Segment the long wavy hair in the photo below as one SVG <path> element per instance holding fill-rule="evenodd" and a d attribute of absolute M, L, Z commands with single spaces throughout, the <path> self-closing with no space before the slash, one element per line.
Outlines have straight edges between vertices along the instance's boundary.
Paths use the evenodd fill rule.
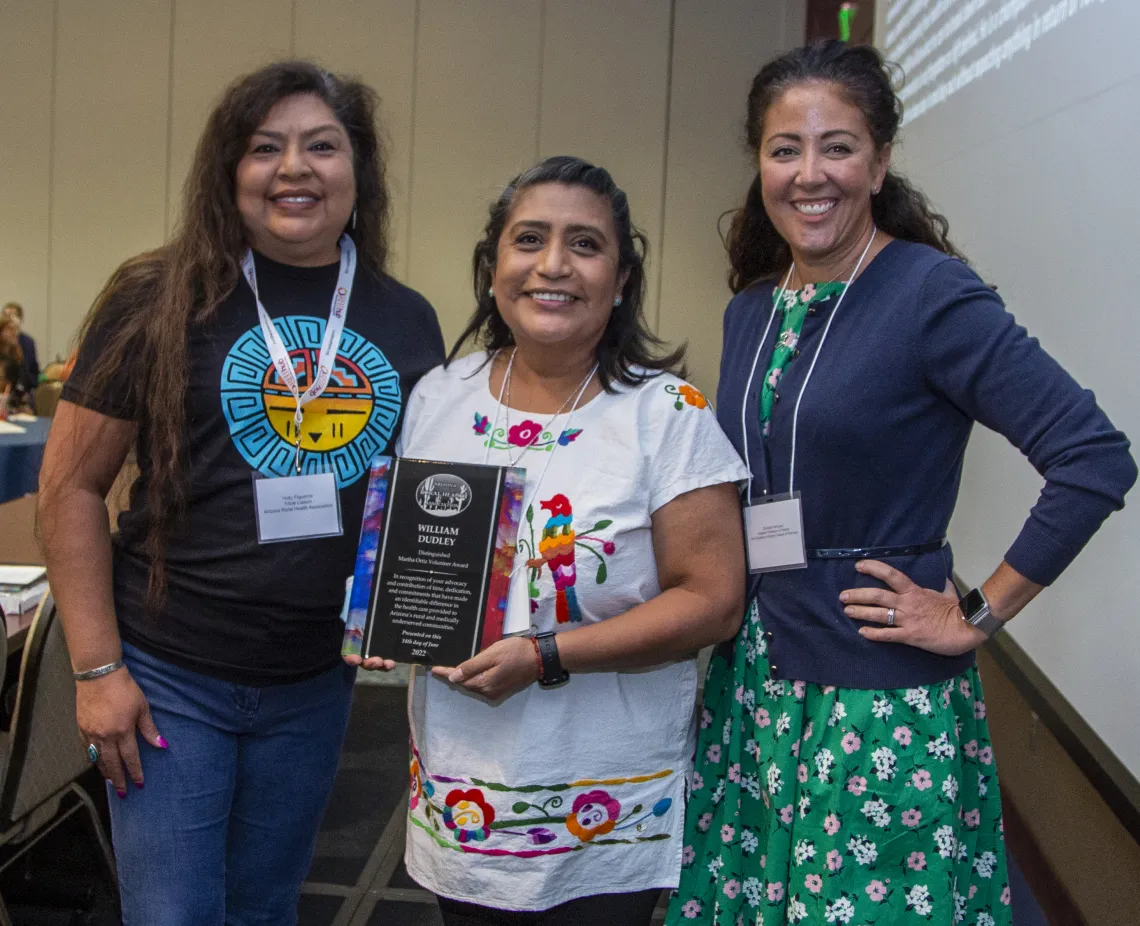
<path fill-rule="evenodd" d="M 764 117 L 772 104 L 788 89 L 809 82 L 825 82 L 841 86 L 849 101 L 861 109 L 874 144 L 878 150 L 895 141 L 903 113 L 902 103 L 896 94 L 892 78 L 892 67 L 871 46 L 851 46 L 834 39 L 799 47 L 767 63 L 754 78 L 748 98 L 746 133 L 747 145 L 755 164 L 762 139 Z M 744 206 L 734 214 L 726 242 L 731 265 L 728 285 L 735 294 L 758 280 L 773 278 L 786 270 L 792 261 L 790 249 L 773 224 L 763 204 L 761 175 L 758 170 L 748 190 Z M 966 260 L 948 239 L 949 221 L 933 209 L 926 197 L 897 171 L 888 169 L 880 191 L 870 200 L 874 224 L 895 238 L 926 244 L 960 259 Z"/>
<path fill-rule="evenodd" d="M 19 371 L 24 361 L 23 351 L 15 335 L 10 342 L 5 336 L 10 332 L 18 336 L 19 322 L 0 313 L 0 373 L 7 379 L 11 379 L 10 372 L 11 368 Z"/>
<path fill-rule="evenodd" d="M 610 205 L 618 243 L 618 273 L 629 272 L 621 293 L 621 303 L 613 309 L 597 349 L 598 375 L 604 389 L 611 392 L 614 382 L 633 386 L 664 370 L 683 376 L 684 346 L 665 353 L 666 344 L 648 328 L 643 313 L 646 290 L 647 237 L 632 224 L 628 199 L 606 170 L 575 156 L 553 156 L 517 175 L 490 206 L 488 220 L 473 253 L 472 273 L 476 310 L 447 357 L 449 364 L 470 340 L 493 356 L 494 352 L 514 344 L 513 335 L 503 319 L 491 290 L 500 240 L 518 194 L 531 187 L 551 183 L 583 187 L 603 197 Z"/>
<path fill-rule="evenodd" d="M 80 337 L 97 325 L 106 338 L 83 383 L 84 392 L 95 396 L 112 391 L 124 368 L 129 370 L 138 431 L 137 454 L 147 473 L 145 550 L 149 561 L 148 606 L 157 612 L 166 593 L 165 552 L 167 540 L 185 516 L 187 468 L 186 415 L 190 328 L 214 318 L 219 306 L 237 287 L 248 238 L 236 202 L 235 174 L 250 138 L 275 104 L 287 97 L 309 93 L 326 103 L 346 130 L 352 145 L 357 200 L 354 223 L 344 230 L 354 239 L 361 264 L 373 272 L 384 273 L 388 254 L 387 231 L 389 200 L 385 179 L 384 148 L 376 128 L 377 96 L 365 84 L 333 74 L 305 60 L 277 62 L 236 80 L 226 89 L 208 118 L 184 187 L 181 218 L 168 244 L 128 260 L 114 272 L 94 302 Z"/>

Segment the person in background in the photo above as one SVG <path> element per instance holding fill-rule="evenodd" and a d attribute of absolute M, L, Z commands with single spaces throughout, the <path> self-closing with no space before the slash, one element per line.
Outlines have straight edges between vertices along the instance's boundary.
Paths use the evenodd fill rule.
<path fill-rule="evenodd" d="M 24 307 L 17 302 L 9 302 L 0 312 L 0 318 L 5 319 L 16 328 L 15 343 L 19 350 L 19 364 L 13 376 L 10 371 L 6 374 L 15 395 L 21 399 L 23 405 L 30 408 L 35 397 L 35 386 L 40 380 L 40 365 L 35 356 L 35 341 L 23 331 L 24 319 Z M 11 336 L 10 331 L 6 336 L 10 342 Z M 10 345 L 8 349 L 11 355 Z"/>
<path fill-rule="evenodd" d="M 31 402 L 31 390 L 26 373 L 25 360 L 19 341 L 19 323 L 7 315 L 0 315 L 0 394 L 5 395 L 5 410 L 7 414 L 29 411 Z"/>
<path fill-rule="evenodd" d="M 187 182 L 181 224 L 168 244 L 120 266 L 96 301 L 46 447 L 39 499 L 39 520 L 50 580 L 76 674 L 77 721 L 90 755 L 107 779 L 125 926 L 296 923 L 296 906 L 346 731 L 355 671 L 340 660 L 345 576 L 352 572 L 370 460 L 392 446 L 408 394 L 419 377 L 443 358 L 443 341 L 432 306 L 386 274 L 388 200 L 372 90 L 305 62 L 281 62 L 243 77 L 228 88 L 206 122 Z M 273 528 L 264 522 L 298 473 L 297 489 L 341 512 L 340 524 L 314 529 L 315 514 Z M 113 543 L 103 499 L 133 445 L 140 472 Z"/>
<path fill-rule="evenodd" d="M 447 926 L 597 924 L 648 925 L 662 888 L 677 885 L 685 783 L 693 742 L 697 649 L 733 636 L 743 603 L 744 567 L 737 485 L 746 473 L 700 392 L 670 372 L 680 364 L 681 351 L 665 356 L 644 322 L 644 239 L 632 224 L 627 198 L 605 170 L 574 157 L 554 157 L 516 176 L 496 201 L 474 255 L 475 314 L 444 365 L 425 376 L 412 395 L 400 450 L 407 456 L 526 467 L 524 510 L 508 601 L 508 635 L 458 667 L 417 668 L 409 695 L 412 735 L 411 786 L 405 858 L 410 875 L 436 894 Z M 484 350 L 459 358 L 462 347 L 473 340 Z M 390 668 L 393 663 L 370 658 L 367 668 Z"/>
<path fill-rule="evenodd" d="M 928 922 L 1009 925 L 1011 917 L 998 781 L 974 651 L 1062 573 L 1111 511 L 1119 509 L 1137 474 L 1127 441 L 1084 390 L 1031 338 L 947 240 L 947 221 L 889 164 L 902 110 L 878 52 L 829 41 L 792 51 L 761 68 L 749 94 L 747 130 L 758 171 L 728 239 L 734 296 L 725 316 L 717 417 L 752 469 L 750 516 L 788 526 L 801 508 L 806 560 L 777 559 L 750 541 L 754 576 L 747 615 L 734 645 L 720 649 L 710 664 L 683 849 L 685 866 L 667 922 L 847 924 Z M 952 556 L 945 538 L 974 421 L 998 431 L 1018 446 L 1045 481 L 1038 501 L 994 574 L 960 601 L 951 588 Z M 795 490 L 799 498 L 763 504 Z"/>
<path fill-rule="evenodd" d="M 17 302 L 9 302 L 0 310 L 1 314 L 15 321 L 19 331 L 18 340 L 20 348 L 23 354 L 23 380 L 28 384 L 30 389 L 34 389 L 39 380 L 40 372 L 34 339 L 23 330 L 24 312 L 22 305 Z"/>

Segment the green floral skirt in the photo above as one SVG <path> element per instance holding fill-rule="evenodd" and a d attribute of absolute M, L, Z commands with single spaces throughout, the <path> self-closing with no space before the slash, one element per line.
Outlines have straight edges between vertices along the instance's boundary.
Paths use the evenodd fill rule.
<path fill-rule="evenodd" d="M 999 790 L 980 681 L 976 667 L 949 681 L 910 689 L 860 691 L 770 678 L 761 621 L 753 604 L 729 657 L 718 653 L 710 664 L 686 824 L 680 883 L 670 905 L 667 922 L 768 926 L 787 923 L 864 926 L 920 923 L 1010 926 L 1011 918 Z"/>

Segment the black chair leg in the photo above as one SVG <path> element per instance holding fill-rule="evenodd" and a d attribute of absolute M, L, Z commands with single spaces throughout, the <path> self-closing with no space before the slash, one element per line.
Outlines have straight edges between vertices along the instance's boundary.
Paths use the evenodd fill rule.
<path fill-rule="evenodd" d="M 116 865 L 111 845 L 103 829 L 102 823 L 96 807 L 89 794 L 77 783 L 73 783 L 69 788 L 80 801 L 86 811 L 91 824 L 92 831 L 99 846 L 109 885 L 112 891 L 114 903 L 118 906 L 119 900 L 119 888 Z M 4 922 L 0 918 L 0 926 L 5 926 Z"/>

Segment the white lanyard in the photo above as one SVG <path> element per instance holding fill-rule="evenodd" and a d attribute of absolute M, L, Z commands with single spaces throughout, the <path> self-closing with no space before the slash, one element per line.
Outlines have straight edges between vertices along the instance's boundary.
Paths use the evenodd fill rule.
<path fill-rule="evenodd" d="M 318 358 L 317 371 L 308 388 L 301 394 L 291 358 L 259 296 L 253 252 L 248 248 L 241 263 L 242 271 L 255 297 L 261 330 L 279 379 L 288 387 L 297 404 L 294 419 L 296 437 L 295 468 L 300 473 L 300 448 L 304 406 L 322 394 L 330 378 L 344 328 L 347 309 L 352 290 L 356 263 L 356 248 L 351 238 L 345 234 L 340 240 L 340 264 L 337 285 L 331 301 L 330 312 Z"/>
<path fill-rule="evenodd" d="M 533 488 L 529 493 L 529 499 L 524 498 L 521 510 L 525 513 L 528 507 L 538 495 L 553 456 L 561 444 L 556 439 L 554 445 L 548 453 L 545 463 Z M 589 374 L 583 382 L 574 397 L 563 431 L 569 429 L 581 398 L 600 365 L 596 362 Z M 487 434 L 493 434 L 503 407 L 503 397 L 514 355 L 512 351 L 498 394 L 495 416 Z M 488 437 L 483 463 L 486 465 L 489 461 L 492 440 Z M 544 429 L 554 433 L 551 427 L 561 413 L 561 409 L 551 420 Z M 520 567 L 516 566 L 512 571 L 512 578 Z M 520 566 L 526 566 L 525 560 Z"/>
<path fill-rule="evenodd" d="M 821 352 L 828 333 L 840 306 L 877 236 L 876 227 L 850 276 L 831 313 L 799 392 L 793 415 L 789 484 L 789 495 L 794 489 L 795 461 L 799 410 L 802 399 Z M 741 423 L 745 462 L 749 472 L 748 501 L 751 502 L 753 478 L 749 455 L 747 414 L 749 407 L 749 395 L 758 363 L 771 327 L 794 271 L 793 263 L 774 302 L 772 312 L 758 346 L 746 385 L 742 401 Z"/>

